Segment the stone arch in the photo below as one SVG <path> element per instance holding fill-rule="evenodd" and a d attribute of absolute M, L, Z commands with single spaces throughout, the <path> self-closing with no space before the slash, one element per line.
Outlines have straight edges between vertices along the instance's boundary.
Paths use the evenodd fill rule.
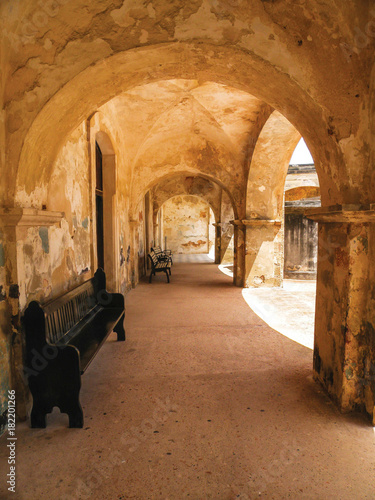
<path fill-rule="evenodd" d="M 195 195 L 199 196 L 207 202 L 212 209 L 215 217 L 215 262 L 220 264 L 231 242 L 233 234 L 233 226 L 229 223 L 237 214 L 237 208 L 227 188 L 225 187 L 215 179 L 186 172 L 182 174 L 178 173 L 164 178 L 151 189 L 153 202 L 153 215 L 155 232 L 153 237 L 156 241 L 156 233 L 158 226 L 158 216 L 160 207 L 172 196 L 178 194 Z"/>
<path fill-rule="evenodd" d="M 294 150 L 300 139 L 301 135 L 289 121 L 282 115 L 278 112 L 274 111 L 265 124 L 258 138 L 251 161 L 247 184 L 246 207 L 246 218 L 276 219 L 281 217 L 283 208 L 283 198 L 284 186 L 290 159 Z"/>
<path fill-rule="evenodd" d="M 28 195 L 36 188 L 42 188 L 62 139 L 97 108 L 119 93 L 142 83 L 169 78 L 198 78 L 203 81 L 215 81 L 247 91 L 278 109 L 294 123 L 303 134 L 316 159 L 317 169 L 330 178 L 336 170 L 345 168 L 339 147 L 331 135 L 327 138 L 325 120 L 318 105 L 312 100 L 310 96 L 274 67 L 267 65 L 265 61 L 229 47 L 218 47 L 214 62 L 209 56 L 211 46 L 204 44 L 179 43 L 133 49 L 104 59 L 82 71 L 56 93 L 39 112 L 27 131 L 18 162 L 19 145 L 14 144 L 14 158 L 11 159 L 8 180 L 11 187 L 12 174 L 17 177 L 18 190 L 24 194 L 16 197 L 16 204 L 27 203 Z M 330 196 L 333 201 L 340 198 L 340 186 L 330 185 Z M 234 72 L 226 65 L 229 59 L 239 70 Z M 187 64 L 181 65 L 182 53 Z M 257 75 L 256 79 L 249 76 L 255 71 Z M 326 158 L 327 154 L 331 159 L 328 167 Z M 276 87 L 283 88 L 283 92 L 276 92 Z M 301 104 L 297 107 L 293 104 L 297 100 Z M 272 80 L 273 86 L 267 85 Z M 329 193 L 328 189 L 321 195 Z M 16 141 L 16 133 L 12 139 Z M 290 97 L 294 96 L 293 103 Z"/>
<path fill-rule="evenodd" d="M 233 198 L 233 196 L 226 185 L 215 177 L 203 174 L 196 170 L 182 168 L 178 171 L 171 172 L 167 169 L 162 170 L 160 174 L 143 187 L 142 192 L 136 193 L 138 194 L 133 193 L 133 200 L 132 207 L 137 207 L 147 192 L 157 189 L 158 186 L 163 186 L 164 184 L 174 180 L 178 183 L 178 179 L 189 178 L 202 179 L 217 186 L 225 192 L 228 197 L 233 208 L 234 215 L 235 219 L 238 215 L 238 210 Z M 131 215 L 135 212 L 136 208 L 132 208 Z"/>
<path fill-rule="evenodd" d="M 284 186 L 290 159 L 295 148 L 301 136 L 292 124 L 278 111 L 274 111 L 263 127 L 258 139 L 251 161 L 247 185 L 246 202 L 246 219 L 244 223 L 244 234 L 246 252 L 245 259 L 245 286 L 280 286 L 282 282 L 283 270 L 283 220 Z"/>
<path fill-rule="evenodd" d="M 197 196 L 204 200 L 211 208 L 213 210 L 216 220 L 220 220 L 220 192 L 222 188 L 216 183 L 213 181 L 200 176 L 184 175 L 177 175 L 179 176 L 167 177 L 164 181 L 157 184 L 152 190 L 154 204 L 153 208 L 154 216 L 164 203 L 174 196 L 179 195 L 184 195 Z"/>

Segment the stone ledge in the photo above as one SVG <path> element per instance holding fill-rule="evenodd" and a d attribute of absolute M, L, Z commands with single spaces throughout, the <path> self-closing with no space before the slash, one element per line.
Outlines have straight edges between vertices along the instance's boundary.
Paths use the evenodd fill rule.
<path fill-rule="evenodd" d="M 325 207 L 319 207 L 306 209 L 304 213 L 306 217 L 320 223 L 368 223 L 375 222 L 375 204 L 361 205 L 347 204 L 349 205 L 336 205 Z"/>
<path fill-rule="evenodd" d="M 277 226 L 281 226 L 282 222 L 280 219 L 263 219 L 255 218 L 253 219 L 233 220 L 229 221 L 232 225 L 239 226 L 239 227 L 254 226 L 258 227 L 261 226 L 273 225 Z"/>
<path fill-rule="evenodd" d="M 229 223 L 235 226 L 242 227 L 244 226 L 242 221 L 240 220 L 230 220 Z"/>
<path fill-rule="evenodd" d="M 0 211 L 0 224 L 4 227 L 26 226 L 30 227 L 37 226 L 50 226 L 56 224 L 61 224 L 61 221 L 65 215 L 65 213 L 61 212 L 42 210 L 31 208 L 2 208 Z"/>
<path fill-rule="evenodd" d="M 253 218 L 255 219 L 246 219 L 242 220 L 243 225 L 246 226 L 259 226 L 270 225 L 281 226 L 282 222 L 280 219 L 257 219 Z"/>

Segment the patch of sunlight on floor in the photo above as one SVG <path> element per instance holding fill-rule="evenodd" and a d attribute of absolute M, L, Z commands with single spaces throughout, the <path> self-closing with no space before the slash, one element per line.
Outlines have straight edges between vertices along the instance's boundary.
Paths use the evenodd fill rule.
<path fill-rule="evenodd" d="M 316 281 L 308 280 L 283 280 L 283 288 L 244 288 L 242 293 L 245 300 L 251 309 L 264 321 L 272 328 L 287 337 L 313 350 L 314 337 L 315 300 L 316 290 Z"/>
<path fill-rule="evenodd" d="M 219 267 L 219 270 L 228 276 L 231 276 L 229 277 L 233 278 L 233 264 L 221 264 L 217 267 Z"/>
<path fill-rule="evenodd" d="M 173 254 L 173 262 L 178 263 L 211 263 L 215 260 L 211 258 L 209 254 Z"/>

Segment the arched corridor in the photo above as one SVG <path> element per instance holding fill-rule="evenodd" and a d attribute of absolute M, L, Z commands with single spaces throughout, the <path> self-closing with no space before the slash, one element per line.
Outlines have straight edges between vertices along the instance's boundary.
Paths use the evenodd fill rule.
<path fill-rule="evenodd" d="M 94 402 L 81 434 L 53 426 L 54 439 L 76 436 L 83 450 L 94 450 L 94 441 L 85 449 L 84 434 L 91 435 L 90 416 L 98 419 L 106 397 L 116 397 L 116 380 L 126 389 L 130 380 L 167 381 L 169 367 L 175 370 L 172 386 L 183 407 L 177 383 L 186 383 L 189 411 L 199 405 L 190 392 L 201 369 L 212 383 L 201 388 L 207 405 L 227 423 L 226 434 L 249 431 L 234 400 L 244 401 L 267 374 L 259 399 L 259 413 L 283 393 L 294 409 L 289 415 L 287 403 L 279 403 L 287 416 L 280 432 L 289 435 L 289 420 L 302 432 L 312 405 L 315 417 L 334 415 L 342 433 L 350 419 L 336 413 L 362 414 L 361 441 L 366 422 L 375 425 L 375 10 L 370 0 L 299 0 L 196 0 L 192 2 L 155 0 L 1 0 L 0 5 L 0 321 L 0 444 L 7 440 L 9 410 L 14 410 L 20 427 L 31 444 L 35 435 L 47 440 L 50 431 L 29 433 L 22 422 L 34 422 L 30 417 L 37 399 L 41 415 L 55 407 L 80 413 L 78 395 L 85 364 L 75 341 L 92 354 L 104 349 L 82 381 L 86 408 Z M 273 299 L 289 277 L 316 277 L 316 309 L 314 325 L 313 354 L 276 335 L 253 316 L 241 295 L 244 290 Z M 256 416 L 251 435 L 240 434 L 241 462 L 236 463 L 233 481 L 229 476 L 228 448 L 224 452 L 223 498 L 252 460 L 250 443 L 261 437 L 263 415 Z M 303 186 L 288 184 L 289 162 L 302 137 L 314 162 L 313 182 Z M 117 411 L 122 419 L 103 410 L 99 422 L 118 431 L 123 420 L 138 427 L 148 416 L 145 388 L 135 416 L 125 396 Z M 30 366 L 33 342 L 48 349 L 69 348 L 30 379 L 24 376 Z M 163 218 L 163 207 L 176 197 L 203 202 L 205 208 L 189 218 L 191 205 L 179 210 L 179 218 Z M 177 254 L 189 248 L 212 253 L 215 264 L 192 267 Z M 170 255 L 160 262 L 152 249 L 164 250 L 171 238 L 177 258 L 169 285 Z M 114 328 L 122 342 L 124 313 L 131 339 L 115 346 L 104 341 Z M 179 352 L 167 367 L 164 360 L 176 349 L 166 328 L 173 316 Z M 341 458 L 332 448 L 336 470 L 348 470 L 343 463 L 351 454 L 346 446 Z M 336 434 L 334 424 L 325 432 L 323 422 L 314 439 Z M 161 338 L 158 365 L 153 358 L 157 329 Z M 151 284 L 144 283 L 152 267 L 160 272 Z M 197 411 L 195 422 L 202 436 L 207 434 Z M 113 299 L 113 307 L 98 301 L 102 294 Z M 317 469 L 305 462 L 313 484 Z M 223 396 L 234 397 L 221 414 Z M 283 470 L 279 469 L 272 487 L 283 481 Z M 227 342 L 224 331 L 228 327 L 236 329 Z M 232 385 L 231 368 L 238 378 L 238 386 Z M 72 378 L 76 401 L 69 400 Z M 62 422 L 65 417 L 53 415 L 51 421 Z M 269 419 L 267 429 L 281 426 Z M 28 317 L 29 306 L 39 320 Z M 17 404 L 8 401 L 15 390 Z M 184 324 L 192 334 L 183 337 Z M 60 361 L 70 359 L 70 370 Z M 326 408 L 325 393 L 333 405 Z"/>
<path fill-rule="evenodd" d="M 240 289 L 232 286 L 231 279 L 220 272 L 214 263 L 174 263 L 171 284 L 158 276 L 150 286 L 145 279 L 127 295 L 126 343 L 117 343 L 112 335 L 84 377 L 81 398 L 85 414 L 84 430 L 66 429 L 67 417 L 56 411 L 48 417 L 48 426 L 45 430 L 30 429 L 27 423 L 18 425 L 18 482 L 19 498 L 99 499 L 186 499 L 320 498 L 360 499 L 372 498 L 375 485 L 373 472 L 375 436 L 372 428 L 359 418 L 341 415 L 311 377 L 312 351 L 288 339 L 269 327 L 252 312 L 244 300 Z M 1 470 L 6 457 L 3 448 L 1 458 Z"/>

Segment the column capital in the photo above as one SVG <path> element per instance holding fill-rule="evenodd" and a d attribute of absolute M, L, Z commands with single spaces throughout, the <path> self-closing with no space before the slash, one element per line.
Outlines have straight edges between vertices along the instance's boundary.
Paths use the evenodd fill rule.
<path fill-rule="evenodd" d="M 353 223 L 351 224 L 371 223 L 375 222 L 375 204 L 362 205 L 350 204 L 337 205 L 322 207 L 317 207 L 306 209 L 304 213 L 306 217 L 319 223 Z"/>

